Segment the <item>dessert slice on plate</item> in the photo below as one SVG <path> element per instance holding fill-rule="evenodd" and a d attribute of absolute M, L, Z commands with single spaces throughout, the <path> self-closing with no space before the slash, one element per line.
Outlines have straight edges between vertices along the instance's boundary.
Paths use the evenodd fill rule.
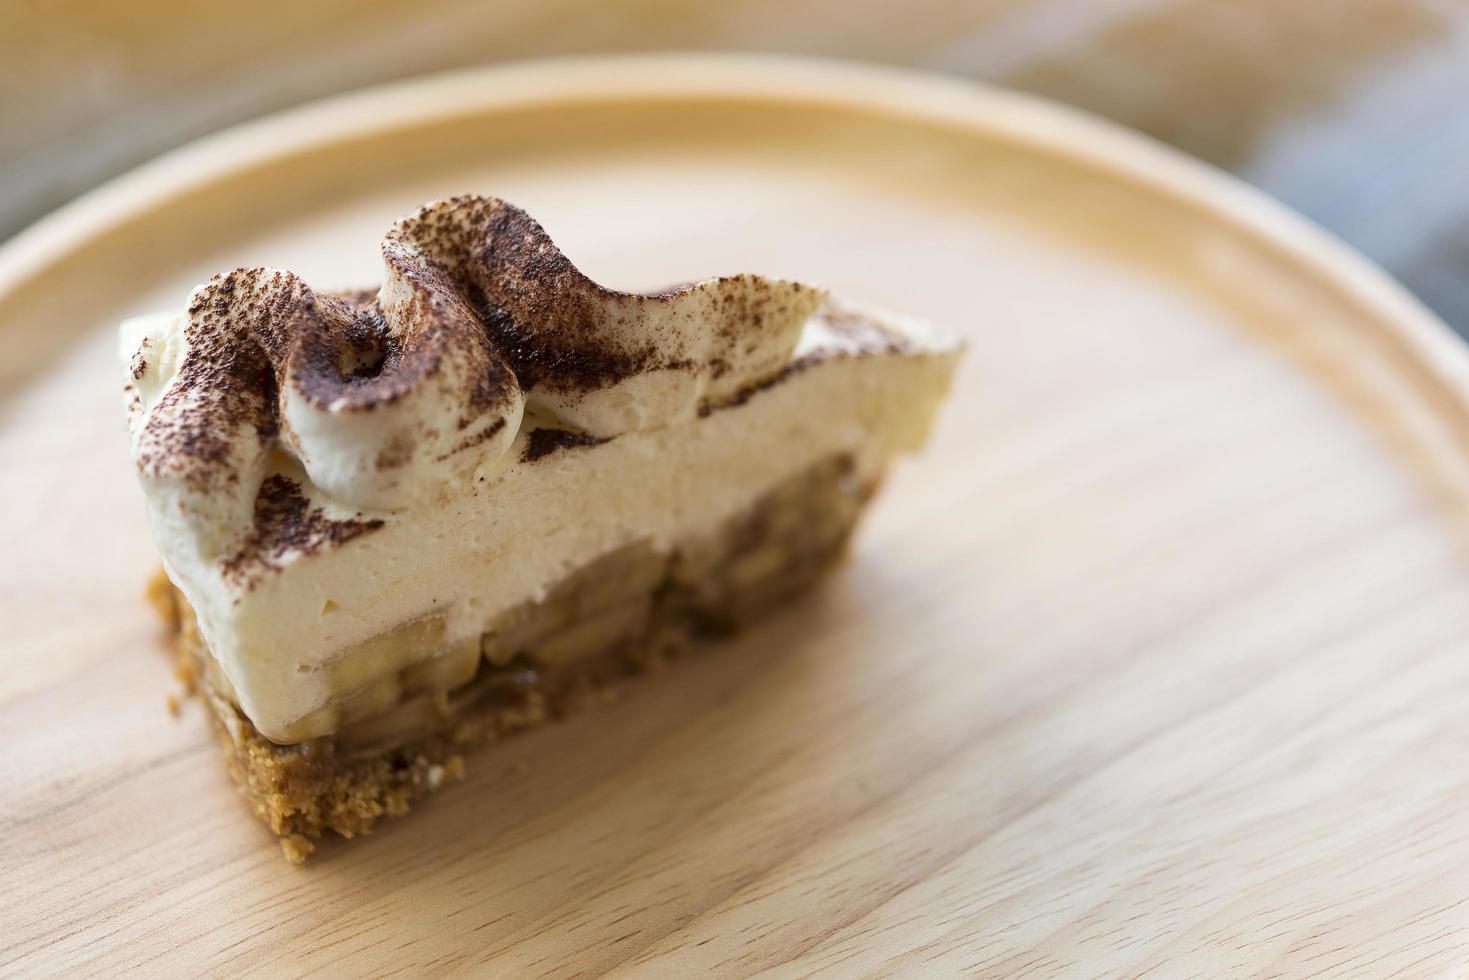
<path fill-rule="evenodd" d="M 921 324 L 839 302 L 812 285 L 748 275 L 717 278 L 645 296 L 606 290 L 578 272 L 527 214 L 497 199 L 468 197 L 430 204 L 394 226 L 384 239 L 385 281 L 379 292 L 317 293 L 290 272 L 258 268 L 224 273 L 194 291 L 183 314 L 135 319 L 122 326 L 132 450 L 168 578 L 156 591 L 213 710 L 233 775 L 293 860 L 302 860 L 325 830 L 354 837 L 461 773 L 463 749 L 559 715 L 586 697 L 810 584 L 831 566 L 890 459 L 923 443 L 958 356 L 958 342 Z"/>

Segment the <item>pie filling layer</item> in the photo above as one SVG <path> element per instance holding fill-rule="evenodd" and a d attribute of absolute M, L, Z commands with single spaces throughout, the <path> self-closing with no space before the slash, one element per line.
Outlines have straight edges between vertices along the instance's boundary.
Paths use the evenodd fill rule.
<path fill-rule="evenodd" d="M 349 837 L 368 831 L 380 818 L 398 815 L 463 771 L 463 751 L 563 715 L 680 654 L 699 638 L 723 635 L 746 624 L 768 606 L 811 585 L 837 560 L 874 485 L 858 480 L 850 456 L 824 459 L 762 494 L 755 503 L 708 534 L 665 553 L 634 544 L 576 571 L 540 599 L 504 611 L 482 636 L 472 665 L 457 668 L 456 682 L 428 693 L 400 680 L 398 697 L 364 718 L 343 723 L 336 734 L 285 746 L 266 739 L 220 688 L 186 599 L 165 581 L 161 603 L 176 634 L 176 649 L 181 662 L 200 673 L 229 767 L 258 814 L 280 837 L 291 860 L 305 860 L 318 836 L 329 830 Z"/>

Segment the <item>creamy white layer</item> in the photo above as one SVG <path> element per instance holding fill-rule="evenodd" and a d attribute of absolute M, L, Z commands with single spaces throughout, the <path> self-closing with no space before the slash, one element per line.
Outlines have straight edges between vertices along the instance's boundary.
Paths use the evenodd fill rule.
<path fill-rule="evenodd" d="M 342 700 L 375 675 L 381 665 L 342 663 L 343 653 L 407 623 L 443 616 L 424 657 L 477 635 L 502 610 L 541 597 L 561 579 L 599 556 L 638 540 L 666 549 L 713 529 L 786 477 L 834 453 L 852 453 L 862 477 L 876 475 L 895 453 L 917 449 L 926 436 L 957 356 L 957 342 L 918 324 L 883 317 L 882 324 L 903 342 L 880 351 L 814 317 L 806 324 L 794 356 L 799 367 L 739 402 L 667 427 L 630 431 L 602 443 L 562 448 L 532 460 L 524 452 L 529 433 L 541 419 L 528 413 L 507 452 L 490 455 L 461 482 L 444 484 L 438 498 L 404 510 L 379 512 L 343 507 L 311 484 L 300 464 L 284 452 L 273 453 L 266 472 L 290 478 L 326 519 L 381 520 L 383 526 L 331 548 L 312 553 L 289 553 L 268 573 L 247 581 L 226 573 L 217 559 L 203 558 L 189 526 L 171 518 L 180 504 L 165 493 L 148 496 L 155 534 L 170 575 L 195 609 L 201 631 L 245 713 L 266 736 L 288 741 L 331 730 L 335 721 L 323 709 Z M 124 357 L 131 361 L 141 335 L 165 348 L 178 343 L 176 318 L 163 317 L 124 326 Z M 167 387 L 167 378 L 138 379 L 142 386 Z M 150 369 L 167 372 L 169 359 L 157 357 Z M 246 528 L 220 530 L 242 536 Z"/>

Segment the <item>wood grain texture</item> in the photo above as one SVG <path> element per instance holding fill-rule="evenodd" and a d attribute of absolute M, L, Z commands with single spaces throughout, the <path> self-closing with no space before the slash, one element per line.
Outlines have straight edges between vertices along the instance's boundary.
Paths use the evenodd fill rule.
<path fill-rule="evenodd" d="M 1469 657 L 1469 466 L 1464 351 L 1378 274 L 1245 191 L 1142 144 L 1030 103 L 893 76 L 728 61 L 686 86 L 689 63 L 625 63 L 454 80 L 401 93 L 393 105 L 344 104 L 241 136 L 260 158 L 219 143 L 125 186 L 126 210 L 99 198 L 0 257 L 0 330 L 11 358 L 0 394 L 0 620 L 0 825 L 0 959 L 4 972 L 598 974 L 1357 975 L 1437 976 L 1464 970 L 1469 939 Z M 376 280 L 375 242 L 391 218 L 433 195 L 468 190 L 502 193 L 537 215 L 577 262 L 607 283 L 634 288 L 743 268 L 799 276 L 963 328 L 972 346 L 930 451 L 894 473 L 841 574 L 806 602 L 572 720 L 473 756 L 468 777 L 409 818 L 293 869 L 230 788 L 199 705 L 168 717 L 169 669 L 139 590 L 154 561 L 126 458 L 110 326 L 122 314 L 178 303 L 191 283 L 214 269 L 269 260 L 328 288 Z"/>

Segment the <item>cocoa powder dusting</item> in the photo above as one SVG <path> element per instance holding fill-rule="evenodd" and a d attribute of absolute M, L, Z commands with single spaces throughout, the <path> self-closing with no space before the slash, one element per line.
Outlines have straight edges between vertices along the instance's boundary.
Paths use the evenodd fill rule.
<path fill-rule="evenodd" d="M 420 454 L 444 460 L 502 433 L 511 407 L 523 395 L 542 390 L 574 397 L 650 371 L 702 372 L 716 379 L 736 369 L 782 325 L 804 318 L 820 297 L 808 287 L 736 275 L 642 295 L 608 290 L 582 275 L 528 214 L 495 198 L 467 196 L 425 206 L 390 229 L 381 246 L 389 284 L 382 294 L 367 290 L 319 294 L 291 273 L 262 268 L 238 269 L 215 277 L 191 297 L 184 350 L 176 375 L 144 419 L 136 443 L 136 463 L 147 476 L 180 480 L 203 500 L 231 490 L 271 452 L 296 445 L 292 433 L 283 434 L 283 404 L 289 397 L 331 417 L 376 410 L 408 398 L 452 399 L 459 439 L 411 428 L 382 448 L 373 462 L 379 470 L 413 465 Z M 273 476 L 260 488 L 245 545 L 225 563 L 226 574 L 242 581 L 266 573 L 287 556 L 335 546 L 383 526 L 381 520 L 329 520 L 289 478 Z M 526 461 L 605 440 L 552 427 L 530 432 L 523 455 Z M 802 367 L 799 361 L 739 392 L 737 404 Z M 149 370 L 145 344 L 131 364 L 135 379 Z"/>
<path fill-rule="evenodd" d="M 841 352 L 829 349 L 817 349 L 782 366 L 776 373 L 753 381 L 718 401 L 706 401 L 698 407 L 698 416 L 704 419 L 716 411 L 741 406 L 758 394 L 770 389 L 805 370 L 838 356 L 861 356 L 881 354 L 903 355 L 915 352 L 912 343 L 905 335 L 893 330 L 869 316 L 829 302 L 815 314 L 834 332 L 842 336 L 849 346 Z"/>
<path fill-rule="evenodd" d="M 522 453 L 522 461 L 533 462 L 560 450 L 600 445 L 609 439 L 557 428 L 537 428 L 530 432 Z"/>
<path fill-rule="evenodd" d="M 383 520 L 329 519 L 321 507 L 312 505 L 304 495 L 300 483 L 276 473 L 265 480 L 256 499 L 251 529 L 240 549 L 221 564 L 224 577 L 248 585 L 282 564 L 284 559 L 293 554 L 309 555 L 339 545 L 383 526 Z"/>

